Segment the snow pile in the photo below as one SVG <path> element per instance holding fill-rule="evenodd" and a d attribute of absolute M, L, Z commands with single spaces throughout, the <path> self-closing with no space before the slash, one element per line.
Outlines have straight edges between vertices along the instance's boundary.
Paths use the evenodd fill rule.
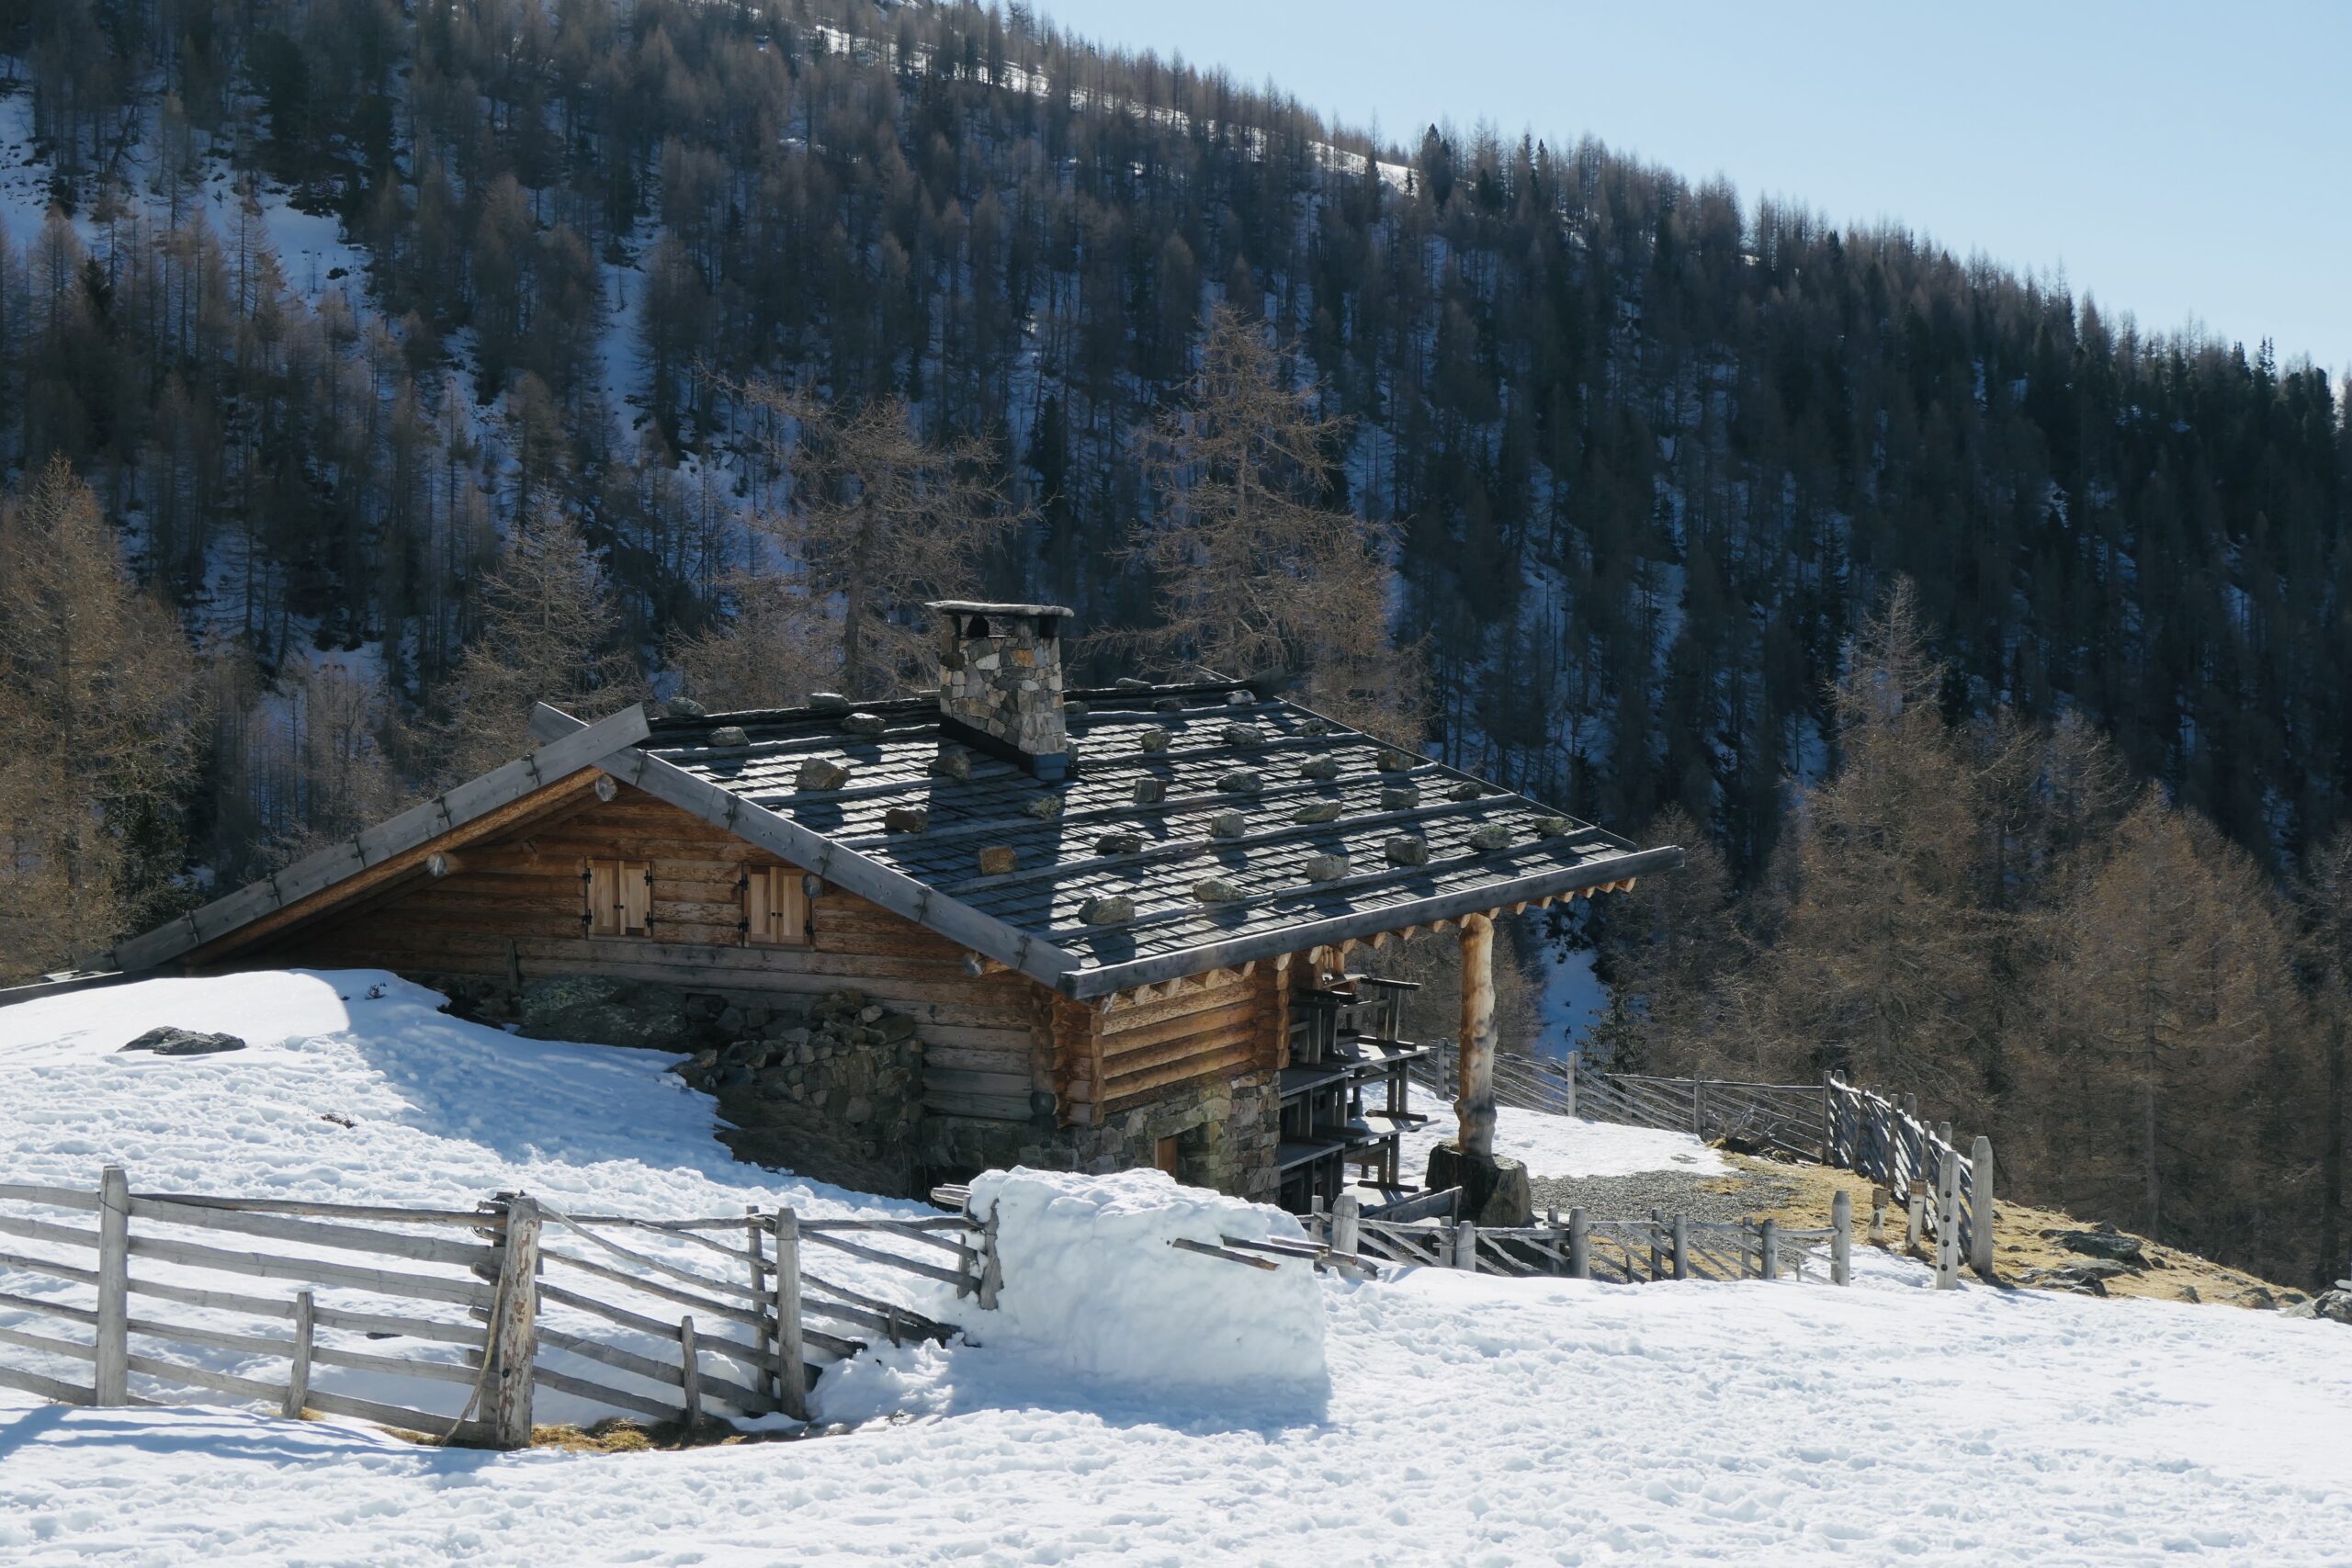
<path fill-rule="evenodd" d="M 1546 1111 L 1505 1106 L 1497 1108 L 1496 1154 L 1524 1162 L 1532 1178 L 1573 1179 L 1623 1176 L 1651 1171 L 1668 1171 L 1692 1175 L 1719 1175 L 1732 1168 L 1718 1152 L 1689 1134 L 1579 1119 Z M 1400 1166 L 1408 1179 L 1418 1180 L 1426 1169 L 1429 1150 L 1457 1134 L 1456 1119 L 1442 1111 L 1420 1128 L 1402 1134 Z"/>
<path fill-rule="evenodd" d="M 972 1183 L 969 1213 L 996 1215 L 1003 1284 L 995 1314 L 969 1314 L 973 1337 L 1094 1380 L 1172 1389 L 1237 1388 L 1260 1395 L 1273 1383 L 1317 1390 L 1328 1387 L 1323 1295 L 1310 1263 L 1283 1259 L 1271 1270 L 1170 1246 L 1177 1237 L 1216 1247 L 1222 1238 L 1304 1240 L 1297 1220 L 1282 1211 L 1181 1185 L 1156 1168 L 1086 1177 L 1019 1168 L 984 1174 Z"/>

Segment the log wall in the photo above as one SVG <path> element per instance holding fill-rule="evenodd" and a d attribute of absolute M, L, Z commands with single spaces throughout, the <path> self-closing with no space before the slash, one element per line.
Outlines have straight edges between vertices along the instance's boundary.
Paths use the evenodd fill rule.
<path fill-rule="evenodd" d="M 420 869 L 241 950 L 216 945 L 207 963 L 383 967 L 408 974 L 476 976 L 513 983 L 582 974 L 691 988 L 745 1002 L 854 988 L 917 1020 L 925 1048 L 925 1110 L 941 1115 L 1028 1122 L 1046 1105 L 1061 1126 L 1088 1126 L 1196 1082 L 1272 1072 L 1281 1055 L 1288 974 L 1274 964 L 1191 982 L 1177 996 L 1098 1007 L 1069 1000 L 1014 973 L 969 974 L 964 950 L 924 928 L 830 886 L 809 903 L 808 946 L 747 944 L 740 885 L 747 869 L 778 864 L 775 857 L 696 818 L 624 784 L 610 802 L 582 789 L 563 807 L 465 846 L 448 874 L 435 879 Z M 582 873 L 589 860 L 642 860 L 652 866 L 651 935 L 591 936 L 584 930 Z"/>

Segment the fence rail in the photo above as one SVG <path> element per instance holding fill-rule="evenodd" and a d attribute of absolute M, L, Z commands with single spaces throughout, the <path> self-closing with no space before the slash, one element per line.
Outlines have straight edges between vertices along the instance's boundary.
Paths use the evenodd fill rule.
<path fill-rule="evenodd" d="M 803 1220 L 790 1208 L 684 1220 L 564 1213 L 524 1193 L 500 1193 L 470 1211 L 131 1192 L 122 1168 L 106 1167 L 96 1192 L 32 1183 L 0 1183 L 0 1234 L 40 1249 L 0 1249 L 0 1309 L 42 1318 L 41 1328 L 0 1325 L 0 1343 L 47 1359 L 0 1366 L 0 1384 L 70 1404 L 133 1404 L 130 1375 L 304 1411 L 350 1416 L 452 1440 L 516 1448 L 531 1441 L 535 1389 L 560 1393 L 611 1413 L 694 1425 L 718 1405 L 748 1417 L 776 1412 L 806 1420 L 809 1383 L 827 1366 L 860 1352 L 870 1337 L 944 1339 L 957 1330 L 907 1304 L 824 1276 L 805 1266 L 809 1246 L 854 1259 L 883 1279 L 947 1285 L 989 1302 L 998 1278 L 993 1225 L 957 1214 L 870 1220 Z M 298 1285 L 281 1295 L 225 1284 L 220 1277 Z M 16 1205 L 65 1212 L 62 1219 L 16 1212 Z"/>
<path fill-rule="evenodd" d="M 1480 1227 L 1445 1209 L 1402 1217 L 1400 1204 L 1367 1214 L 1354 1195 L 1343 1195 L 1327 1214 L 1319 1206 L 1306 1217 L 1307 1233 L 1340 1261 L 1351 1258 L 1520 1276 L 1549 1275 L 1630 1283 L 1671 1280 L 1811 1279 L 1840 1285 L 1850 1283 L 1852 1221 L 1850 1198 L 1841 1190 L 1833 1200 L 1831 1225 L 1815 1229 L 1788 1229 L 1770 1220 L 1702 1221 L 1654 1212 L 1647 1220 L 1594 1220 L 1580 1208 L 1550 1212 L 1544 1224 L 1521 1227 Z"/>
<path fill-rule="evenodd" d="M 1954 1288 L 1963 1264 L 1988 1280 L 1993 1279 L 1994 1160 L 1989 1138 L 1979 1135 L 1966 1155 L 1959 1149 L 1948 1122 L 1931 1126 L 1918 1115 L 1916 1096 L 1895 1100 L 1829 1075 L 1812 1086 L 1605 1073 L 1585 1064 L 1579 1052 L 1570 1052 L 1564 1060 L 1498 1055 L 1492 1077 L 1499 1104 L 1690 1134 L 1853 1171 L 1871 1181 L 1904 1215 L 1905 1247 L 1928 1250 L 1936 1265 L 1938 1288 Z M 1449 1096 L 1459 1079 L 1452 1048 L 1443 1043 L 1411 1069 L 1427 1088 Z M 1883 1237 L 1885 1220 L 1874 1212 L 1871 1237 Z"/>

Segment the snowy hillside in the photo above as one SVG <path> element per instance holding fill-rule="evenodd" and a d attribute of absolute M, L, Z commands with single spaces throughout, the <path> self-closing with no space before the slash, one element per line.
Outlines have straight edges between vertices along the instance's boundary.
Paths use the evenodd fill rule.
<path fill-rule="evenodd" d="M 990 1346 L 882 1351 L 820 1387 L 822 1415 L 853 1429 L 810 1440 L 621 1455 L 423 1450 L 358 1426 L 221 1408 L 74 1410 L 0 1393 L 0 1556 L 13 1563 L 212 1561 L 280 1562 L 1266 1560 L 1293 1562 L 1942 1561 L 2127 1562 L 2176 1553 L 2227 1562 L 2341 1562 L 2352 1539 L 2352 1470 L 2343 1459 L 2344 1411 L 2352 1408 L 2352 1339 L 2341 1325 L 2218 1308 L 1967 1289 L 1938 1295 L 1919 1268 L 1869 1251 L 1852 1290 L 1759 1283 L 1623 1286 L 1392 1270 L 1377 1283 L 1318 1285 L 1330 1383 L 1320 1411 L 1247 1393 L 1089 1380 L 1007 1337 Z M 820 1215 L 904 1208 L 731 1164 L 710 1135 L 711 1102 L 665 1077 L 662 1056 L 511 1039 L 434 1013 L 432 994 L 376 973 L 152 982 L 0 1010 L 0 1179 L 92 1182 L 102 1161 L 121 1161 L 141 1183 L 348 1200 L 468 1201 L 499 1186 L 633 1211 L 786 1201 Z M 1555 1125 L 1564 1148 L 1522 1150 L 1545 1171 L 1613 1170 L 1696 1156 L 1688 1139 L 1607 1149 Z M 115 1053 L 127 1038 L 161 1022 L 240 1033 L 248 1050 L 177 1060 Z M 1504 1148 L 1534 1130 L 1505 1120 Z M 1086 1269 L 1071 1255 L 1034 1270 Z"/>

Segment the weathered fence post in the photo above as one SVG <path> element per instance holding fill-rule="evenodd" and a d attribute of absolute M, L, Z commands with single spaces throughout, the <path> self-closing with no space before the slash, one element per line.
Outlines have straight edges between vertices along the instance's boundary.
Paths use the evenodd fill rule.
<path fill-rule="evenodd" d="M 1972 1187 L 1972 1267 L 1978 1275 L 1990 1283 L 1995 1278 L 1994 1231 L 1996 1216 L 1993 1149 L 1989 1136 L 1981 1134 L 1973 1142 L 1971 1161 Z"/>
<path fill-rule="evenodd" d="M 1351 1258 L 1358 1256 L 1360 1242 L 1361 1200 L 1352 1193 L 1344 1193 L 1335 1201 L 1330 1221 L 1329 1246 L 1334 1254 Z"/>
<path fill-rule="evenodd" d="M 1650 1211 L 1648 1234 L 1649 1252 L 1649 1278 L 1654 1282 L 1664 1279 L 1662 1248 L 1663 1217 L 1661 1210 L 1654 1208 Z"/>
<path fill-rule="evenodd" d="M 682 1401 L 684 1424 L 690 1431 L 700 1424 L 702 1415 L 697 1339 L 693 1317 L 689 1314 L 681 1317 L 679 1327 L 682 1379 Z"/>
<path fill-rule="evenodd" d="M 506 1214 L 490 1345 L 497 1359 L 492 1384 L 491 1425 L 492 1445 L 504 1449 L 528 1448 L 532 1442 L 537 1283 L 540 1222 L 535 1200 L 518 1193 L 506 1200 Z"/>
<path fill-rule="evenodd" d="M 1890 1201 L 1890 1194 L 1886 1187 L 1880 1185 L 1872 1189 L 1872 1213 L 1869 1240 L 1873 1245 L 1883 1246 L 1885 1242 L 1885 1219 Z"/>
<path fill-rule="evenodd" d="M 796 1420 L 808 1421 L 803 1325 L 801 1320 L 798 1221 L 792 1208 L 781 1207 L 774 1217 L 774 1257 L 775 1280 L 773 1302 L 776 1325 L 778 1385 L 778 1403 L 784 1414 Z M 984 1305 L 989 1292 L 983 1277 Z"/>
<path fill-rule="evenodd" d="M 1778 1237 L 1776 1222 L 1767 1219 L 1761 1223 L 1758 1232 L 1759 1273 L 1761 1278 L 1768 1280 L 1776 1280 L 1779 1276 L 1778 1255 Z"/>
<path fill-rule="evenodd" d="M 1477 1270 L 1476 1247 L 1477 1228 L 1474 1222 L 1465 1219 L 1456 1223 L 1453 1228 L 1453 1267 L 1474 1273 Z"/>
<path fill-rule="evenodd" d="M 314 1329 L 314 1303 L 311 1291 L 302 1290 L 295 1297 L 293 1346 L 291 1350 L 288 1384 L 282 1409 L 283 1416 L 290 1419 L 300 1419 L 308 1402 Z"/>
<path fill-rule="evenodd" d="M 1572 1278 L 1589 1280 L 1591 1277 L 1589 1252 L 1589 1224 L 1585 1209 L 1572 1206 L 1569 1216 L 1568 1228 L 1569 1273 Z"/>
<path fill-rule="evenodd" d="M 993 1204 L 982 1228 L 982 1264 L 977 1301 L 982 1310 L 996 1311 L 1002 1278 L 997 1245 L 998 1217 Z"/>
<path fill-rule="evenodd" d="M 1904 1191 L 1907 1197 L 1917 1186 L 1924 1170 L 1926 1128 L 1918 1118 L 1917 1094 L 1905 1094 L 1901 1101 L 1901 1115 L 1897 1125 L 1904 1149 Z"/>
<path fill-rule="evenodd" d="M 1581 1055 L 1580 1051 L 1573 1049 L 1566 1053 L 1565 1059 L 1566 1092 L 1566 1113 L 1570 1119 L 1578 1117 L 1578 1080 Z"/>
<path fill-rule="evenodd" d="M 1821 1162 L 1825 1167 L 1834 1167 L 1838 1164 L 1836 1100 L 1830 1075 L 1826 1071 L 1822 1076 L 1820 1101 L 1822 1121 Z"/>
<path fill-rule="evenodd" d="M 750 1273 L 750 1284 L 755 1307 L 769 1295 L 766 1257 L 763 1237 L 766 1227 L 756 1204 L 745 1205 L 745 1253 Z M 753 1343 L 759 1351 L 773 1356 L 776 1343 L 765 1314 L 754 1312 L 758 1320 L 752 1326 Z M 771 1367 L 755 1367 L 753 1385 L 773 1399 L 777 1397 L 777 1378 Z M 958 1286 L 958 1298 L 968 1292 L 969 1286 Z"/>
<path fill-rule="evenodd" d="M 1948 1148 L 1943 1152 L 1938 1189 L 1938 1231 L 1936 1255 L 1937 1290 L 1957 1289 L 1958 1283 L 1959 1239 L 1958 1213 L 1959 1201 L 1959 1158 L 1957 1152 Z"/>
<path fill-rule="evenodd" d="M 1705 1080 L 1694 1077 L 1692 1080 L 1692 1132 L 1702 1143 L 1705 1138 Z"/>
<path fill-rule="evenodd" d="M 1850 1283 L 1852 1236 L 1852 1206 L 1850 1194 L 1842 1188 L 1834 1194 L 1831 1211 L 1832 1231 L 1831 1269 L 1833 1284 L 1842 1286 Z"/>
<path fill-rule="evenodd" d="M 1688 1280 L 1687 1217 L 1679 1215 L 1672 1220 L 1671 1241 L 1671 1257 L 1672 1277 L 1677 1280 Z"/>
<path fill-rule="evenodd" d="M 1906 1226 L 1905 1246 L 1906 1252 L 1917 1250 L 1920 1246 L 1925 1232 L 1925 1193 L 1915 1187 L 1908 1194 L 1906 1200 Z"/>
<path fill-rule="evenodd" d="M 102 1407 L 127 1404 L 128 1348 L 127 1340 L 129 1196 L 125 1168 L 110 1165 L 102 1168 L 99 1212 L 99 1247 L 94 1386 L 95 1404 Z"/>

